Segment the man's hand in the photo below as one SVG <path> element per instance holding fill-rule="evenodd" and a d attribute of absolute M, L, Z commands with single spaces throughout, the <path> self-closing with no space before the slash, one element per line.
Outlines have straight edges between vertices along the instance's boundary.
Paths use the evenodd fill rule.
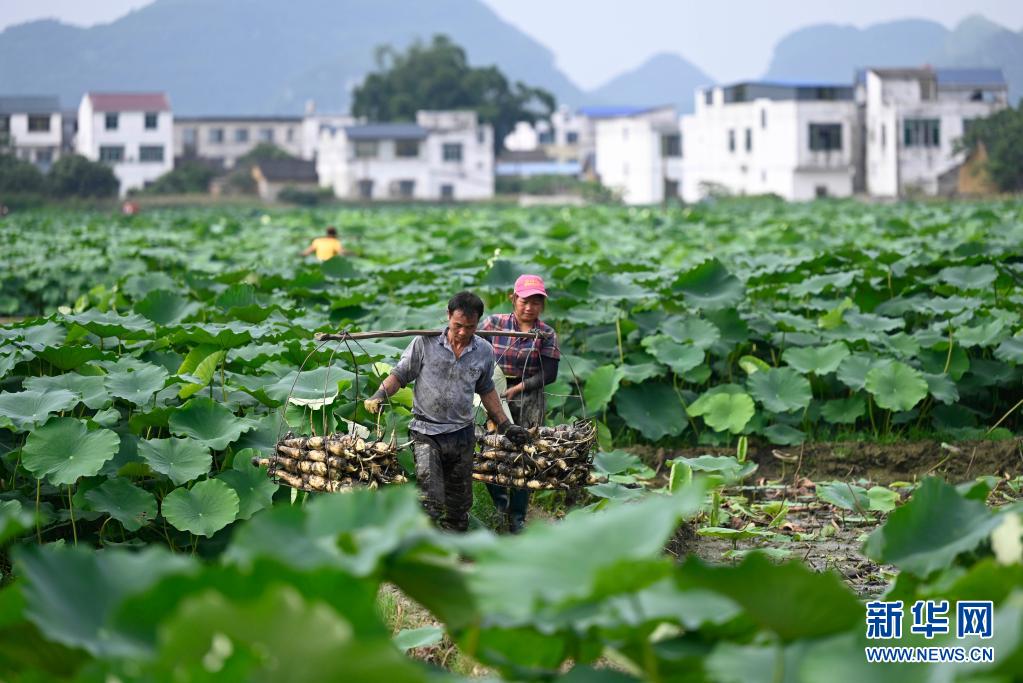
<path fill-rule="evenodd" d="M 498 425 L 498 431 L 516 445 L 521 446 L 529 442 L 531 439 L 529 432 L 524 428 L 518 425 L 512 424 L 509 420 Z"/>
<path fill-rule="evenodd" d="M 522 382 L 511 387 L 506 390 L 503 396 L 506 400 L 510 400 L 522 392 L 524 388 Z"/>
<path fill-rule="evenodd" d="M 383 406 L 383 402 L 387 399 L 388 395 L 383 389 L 379 389 L 374 395 L 364 401 L 364 408 L 371 414 L 379 414 L 382 410 Z"/>

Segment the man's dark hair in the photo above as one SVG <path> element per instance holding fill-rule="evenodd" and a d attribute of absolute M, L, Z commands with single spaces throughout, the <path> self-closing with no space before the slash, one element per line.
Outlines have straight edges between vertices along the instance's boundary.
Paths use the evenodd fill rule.
<path fill-rule="evenodd" d="M 477 320 L 482 317 L 484 310 L 484 303 L 479 297 L 470 291 L 465 290 L 458 293 L 451 298 L 448 303 L 448 314 L 460 311 L 467 316 L 475 316 Z"/>
<path fill-rule="evenodd" d="M 326 230 L 326 234 L 330 237 L 336 237 L 337 235 L 337 231 L 335 227 L 328 227 Z"/>

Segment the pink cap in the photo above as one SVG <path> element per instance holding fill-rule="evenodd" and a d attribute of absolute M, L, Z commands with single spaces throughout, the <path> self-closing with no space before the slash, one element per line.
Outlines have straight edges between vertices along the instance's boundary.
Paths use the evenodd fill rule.
<path fill-rule="evenodd" d="M 523 298 L 539 294 L 547 297 L 544 281 L 539 275 L 523 274 L 517 278 L 514 287 L 514 294 Z"/>

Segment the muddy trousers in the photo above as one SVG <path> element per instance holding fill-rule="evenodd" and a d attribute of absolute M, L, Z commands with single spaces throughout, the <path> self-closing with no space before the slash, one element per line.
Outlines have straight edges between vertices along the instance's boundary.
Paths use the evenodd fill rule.
<path fill-rule="evenodd" d="M 507 515 L 508 529 L 511 533 L 517 533 L 521 531 L 525 523 L 531 492 L 527 489 L 522 489 L 500 486 L 488 483 L 487 487 L 497 512 L 502 515 Z M 542 389 L 522 393 L 507 402 L 510 414 L 514 423 L 527 428 L 531 428 L 543 424 L 544 404 L 544 397 Z M 521 380 L 513 379 L 515 383 Z"/>
<path fill-rule="evenodd" d="M 417 481 L 424 510 L 438 526 L 449 530 L 467 531 L 469 522 L 469 513 L 473 503 L 472 474 L 475 441 L 474 430 L 471 425 L 460 430 L 446 434 L 426 435 L 415 431 L 411 432 L 414 442 L 413 448 Z"/>

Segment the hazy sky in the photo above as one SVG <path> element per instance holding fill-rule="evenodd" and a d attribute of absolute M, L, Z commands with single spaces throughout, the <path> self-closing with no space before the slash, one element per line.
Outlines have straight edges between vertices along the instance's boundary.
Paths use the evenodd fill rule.
<path fill-rule="evenodd" d="M 1023 0 L 827 0 L 821 3 L 804 0 L 620 0 L 482 0 L 506 20 L 525 31 L 554 51 L 559 68 L 584 88 L 591 88 L 624 71 L 631 69 L 656 52 L 679 53 L 719 81 L 758 77 L 766 70 L 774 44 L 788 32 L 810 24 L 828 22 L 862 27 L 878 22 L 911 17 L 931 19 L 951 27 L 970 14 L 979 13 L 1016 31 L 1023 29 Z M 111 21 L 151 0 L 0 0 L 0 28 L 41 17 L 54 17 L 84 26 Z"/>

